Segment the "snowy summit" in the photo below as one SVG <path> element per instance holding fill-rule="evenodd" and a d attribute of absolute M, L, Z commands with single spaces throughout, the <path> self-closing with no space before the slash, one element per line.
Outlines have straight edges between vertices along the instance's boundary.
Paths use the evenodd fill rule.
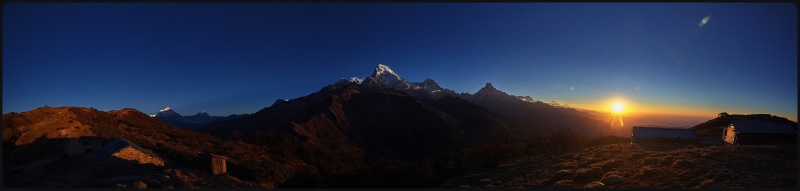
<path fill-rule="evenodd" d="M 175 116 L 180 116 L 180 115 L 169 107 L 164 108 L 166 109 L 161 109 L 155 116 L 155 117 L 162 118 L 170 117 Z"/>
<path fill-rule="evenodd" d="M 166 109 L 159 110 L 159 112 L 165 112 L 171 110 L 171 108 L 169 107 L 164 108 Z"/>
<path fill-rule="evenodd" d="M 484 87 L 474 94 L 465 93 L 457 94 L 452 90 L 443 88 L 433 79 L 427 78 L 422 82 L 410 82 L 405 80 L 392 70 L 389 66 L 382 64 L 378 64 L 371 76 L 368 77 L 362 81 L 355 77 L 348 79 L 341 78 L 336 84 L 346 84 L 355 83 L 368 86 L 389 88 L 402 91 L 412 96 L 424 99 L 432 99 L 437 100 L 445 96 L 460 97 L 466 100 L 474 102 L 479 102 L 491 100 L 496 100 L 516 102 L 516 101 L 531 102 L 535 101 L 529 96 L 516 96 L 508 94 L 495 88 L 490 82 Z"/>
<path fill-rule="evenodd" d="M 373 73 L 369 78 L 364 81 L 370 81 L 376 84 L 380 84 L 400 90 L 409 88 L 410 84 L 405 80 L 398 75 L 391 69 L 386 65 L 382 64 L 378 64 Z"/>
<path fill-rule="evenodd" d="M 339 80 L 336 84 L 344 85 L 352 83 L 359 84 L 361 84 L 363 80 L 357 77 L 353 77 L 348 79 L 343 78 Z"/>

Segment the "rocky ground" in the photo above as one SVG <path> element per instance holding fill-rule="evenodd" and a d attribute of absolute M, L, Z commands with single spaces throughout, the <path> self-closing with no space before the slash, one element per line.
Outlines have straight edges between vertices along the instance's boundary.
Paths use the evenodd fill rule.
<path fill-rule="evenodd" d="M 636 144 L 624 143 L 598 146 L 561 154 L 545 154 L 520 158 L 506 162 L 495 168 L 466 173 L 462 176 L 441 183 L 440 188 L 794 188 L 797 184 L 797 149 L 795 145 L 779 145 L 757 146 L 742 145 L 726 146 L 702 146 L 675 144 L 642 147 Z"/>
<path fill-rule="evenodd" d="M 4 169 L 3 176 L 3 186 L 13 188 L 137 188 L 141 189 L 146 188 L 168 189 L 175 188 L 181 189 L 186 188 L 192 189 L 205 188 L 272 188 L 272 185 L 260 185 L 250 181 L 241 180 L 235 177 L 226 174 L 218 175 L 213 175 L 190 168 L 183 167 L 161 161 L 160 166 L 152 163 L 142 163 L 148 156 L 132 154 L 124 150 L 114 154 L 127 155 L 124 159 L 114 155 L 99 161 L 95 161 L 95 154 L 84 154 L 62 159 L 48 159 Z"/>

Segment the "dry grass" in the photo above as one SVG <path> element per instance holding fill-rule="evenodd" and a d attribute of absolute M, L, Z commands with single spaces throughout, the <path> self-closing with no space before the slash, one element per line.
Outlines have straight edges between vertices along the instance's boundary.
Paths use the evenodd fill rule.
<path fill-rule="evenodd" d="M 113 156 L 126 160 L 135 161 L 139 163 L 140 164 L 153 164 L 157 166 L 164 166 L 164 160 L 161 159 L 145 153 L 132 147 L 128 146 L 112 154 L 112 156 Z"/>
<path fill-rule="evenodd" d="M 439 187 L 502 188 L 644 188 L 791 188 L 796 186 L 797 172 L 797 158 L 796 147 L 792 145 L 750 146 L 712 146 L 704 147 L 668 145 L 674 149 L 660 149 L 646 150 L 638 145 L 624 144 L 613 144 L 588 148 L 563 154 L 548 154 L 521 158 L 506 162 L 497 168 L 467 173 L 463 176 L 446 181 Z"/>
<path fill-rule="evenodd" d="M 104 138 L 106 141 L 113 138 L 124 138 L 146 149 L 151 150 L 174 165 L 191 168 L 197 168 L 196 153 L 203 151 L 231 157 L 228 161 L 228 170 L 229 174 L 245 181 L 259 181 L 262 186 L 256 185 L 252 187 L 263 187 L 285 179 L 292 174 L 282 173 L 272 169 L 288 169 L 292 172 L 313 172 L 317 169 L 309 169 L 307 164 L 294 158 L 275 155 L 274 148 L 221 139 L 205 134 L 173 127 L 133 109 L 126 109 L 104 112 L 89 108 L 71 107 L 63 107 L 51 108 L 47 107 L 20 113 L 8 113 L 3 115 L 4 166 L 15 166 L 45 159 L 58 159 L 62 158 L 63 143 L 56 141 L 46 141 L 61 139 L 65 137 L 83 136 Z M 148 159 L 129 153 L 131 155 L 118 157 L 132 159 L 138 163 L 164 165 L 163 161 Z M 175 185 L 176 189 L 184 186 Z M 76 169 L 65 169 L 70 172 Z M 266 162 L 270 165 L 261 165 Z M 279 164 L 276 160 L 282 160 Z M 210 183 L 206 185 L 216 185 Z"/>

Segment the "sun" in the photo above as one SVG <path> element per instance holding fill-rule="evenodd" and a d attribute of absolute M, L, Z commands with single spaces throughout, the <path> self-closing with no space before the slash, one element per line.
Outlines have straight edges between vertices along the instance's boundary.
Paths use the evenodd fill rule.
<path fill-rule="evenodd" d="M 621 113 L 624 109 L 623 105 L 620 103 L 615 103 L 612 107 L 612 111 L 615 113 Z"/>

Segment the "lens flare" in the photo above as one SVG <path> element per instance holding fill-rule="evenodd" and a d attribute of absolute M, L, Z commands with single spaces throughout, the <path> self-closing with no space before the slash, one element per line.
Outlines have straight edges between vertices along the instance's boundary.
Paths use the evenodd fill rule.
<path fill-rule="evenodd" d="M 617 102 L 619 103 L 614 103 L 611 108 L 614 115 L 612 117 L 610 126 L 614 129 L 616 129 L 624 127 L 624 122 L 623 122 L 621 113 L 624 111 L 624 107 L 621 103 Z M 619 126 L 614 126 L 615 122 L 618 118 L 619 122 Z"/>
<path fill-rule="evenodd" d="M 711 15 L 707 15 L 709 16 L 704 17 L 698 25 L 701 28 L 705 25 L 710 21 Z"/>
<path fill-rule="evenodd" d="M 615 103 L 612 107 L 612 111 L 614 111 L 616 113 L 621 113 L 624 109 L 623 105 L 619 103 Z"/>

